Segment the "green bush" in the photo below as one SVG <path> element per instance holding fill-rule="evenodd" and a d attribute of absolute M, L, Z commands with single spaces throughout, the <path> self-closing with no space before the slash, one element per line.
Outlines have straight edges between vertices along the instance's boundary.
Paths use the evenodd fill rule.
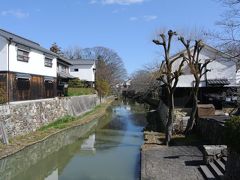
<path fill-rule="evenodd" d="M 70 79 L 68 83 L 69 87 L 74 88 L 79 88 L 84 86 L 84 82 L 77 78 L 71 80 Z"/>
<path fill-rule="evenodd" d="M 225 141 L 228 146 L 237 152 L 240 153 L 240 139 L 239 141 L 240 133 L 240 116 L 233 116 L 230 120 L 225 123 L 226 128 Z"/>

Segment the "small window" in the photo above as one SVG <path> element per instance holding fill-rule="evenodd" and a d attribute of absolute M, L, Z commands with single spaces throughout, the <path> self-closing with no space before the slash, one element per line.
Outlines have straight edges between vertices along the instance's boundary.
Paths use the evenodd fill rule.
<path fill-rule="evenodd" d="M 28 79 L 23 79 L 19 78 L 18 80 L 17 78 L 17 89 L 20 90 L 29 90 L 30 86 L 30 80 Z"/>
<path fill-rule="evenodd" d="M 18 49 L 17 52 L 17 60 L 19 61 L 28 62 L 29 58 L 29 52 L 21 49 Z"/>
<path fill-rule="evenodd" d="M 80 70 L 78 69 L 74 69 L 74 72 L 78 72 Z"/>
<path fill-rule="evenodd" d="M 52 67 L 52 63 L 53 65 L 52 60 L 53 59 L 46 57 L 45 57 L 45 64 L 44 62 L 45 67 Z"/>

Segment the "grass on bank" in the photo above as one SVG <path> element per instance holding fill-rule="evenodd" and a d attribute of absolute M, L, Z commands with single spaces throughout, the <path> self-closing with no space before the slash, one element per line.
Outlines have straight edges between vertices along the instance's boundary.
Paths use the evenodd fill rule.
<path fill-rule="evenodd" d="M 93 88 L 86 88 L 80 87 L 76 88 L 70 87 L 68 89 L 68 96 L 75 96 L 86 95 L 95 94 L 95 89 Z"/>
<path fill-rule="evenodd" d="M 40 128 L 39 130 L 42 131 L 50 129 L 63 129 L 67 127 L 67 125 L 71 124 L 73 121 L 77 121 L 80 120 L 88 115 L 92 114 L 98 109 L 102 106 L 100 105 L 99 105 L 95 107 L 91 110 L 87 112 L 80 116 L 75 117 L 73 116 L 67 115 L 58 119 L 55 121 L 51 123 Z"/>

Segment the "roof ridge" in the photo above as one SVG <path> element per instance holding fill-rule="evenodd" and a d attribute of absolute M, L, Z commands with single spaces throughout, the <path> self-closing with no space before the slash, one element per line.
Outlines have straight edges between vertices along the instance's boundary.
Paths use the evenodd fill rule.
<path fill-rule="evenodd" d="M 95 59 L 83 59 L 77 58 L 79 59 L 70 59 L 73 61 L 82 61 L 80 60 L 85 61 L 95 61 Z"/>
<path fill-rule="evenodd" d="M 17 37 L 25 40 L 35 44 L 39 46 L 41 45 L 38 43 L 23 37 L 8 31 L 4 30 L 5 29 L 0 29 L 0 31 L 5 32 L 3 33 L 8 33 L 9 34 Z"/>

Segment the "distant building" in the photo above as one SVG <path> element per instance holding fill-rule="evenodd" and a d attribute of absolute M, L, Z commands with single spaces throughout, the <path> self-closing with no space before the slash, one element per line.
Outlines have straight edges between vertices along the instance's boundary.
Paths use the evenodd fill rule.
<path fill-rule="evenodd" d="M 72 65 L 70 68 L 70 74 L 75 77 L 80 79 L 81 80 L 85 81 L 90 85 L 88 86 L 94 87 L 95 85 L 95 73 L 96 67 L 95 60 L 88 60 L 76 59 L 71 61 Z"/>
<path fill-rule="evenodd" d="M 1 97 L 3 99 L 6 101 L 12 101 L 29 100 L 45 98 L 51 98 L 56 96 L 57 74 L 57 55 L 54 53 L 42 47 L 37 43 L 27 39 L 6 31 L 0 29 L 0 86 L 2 90 Z"/>

